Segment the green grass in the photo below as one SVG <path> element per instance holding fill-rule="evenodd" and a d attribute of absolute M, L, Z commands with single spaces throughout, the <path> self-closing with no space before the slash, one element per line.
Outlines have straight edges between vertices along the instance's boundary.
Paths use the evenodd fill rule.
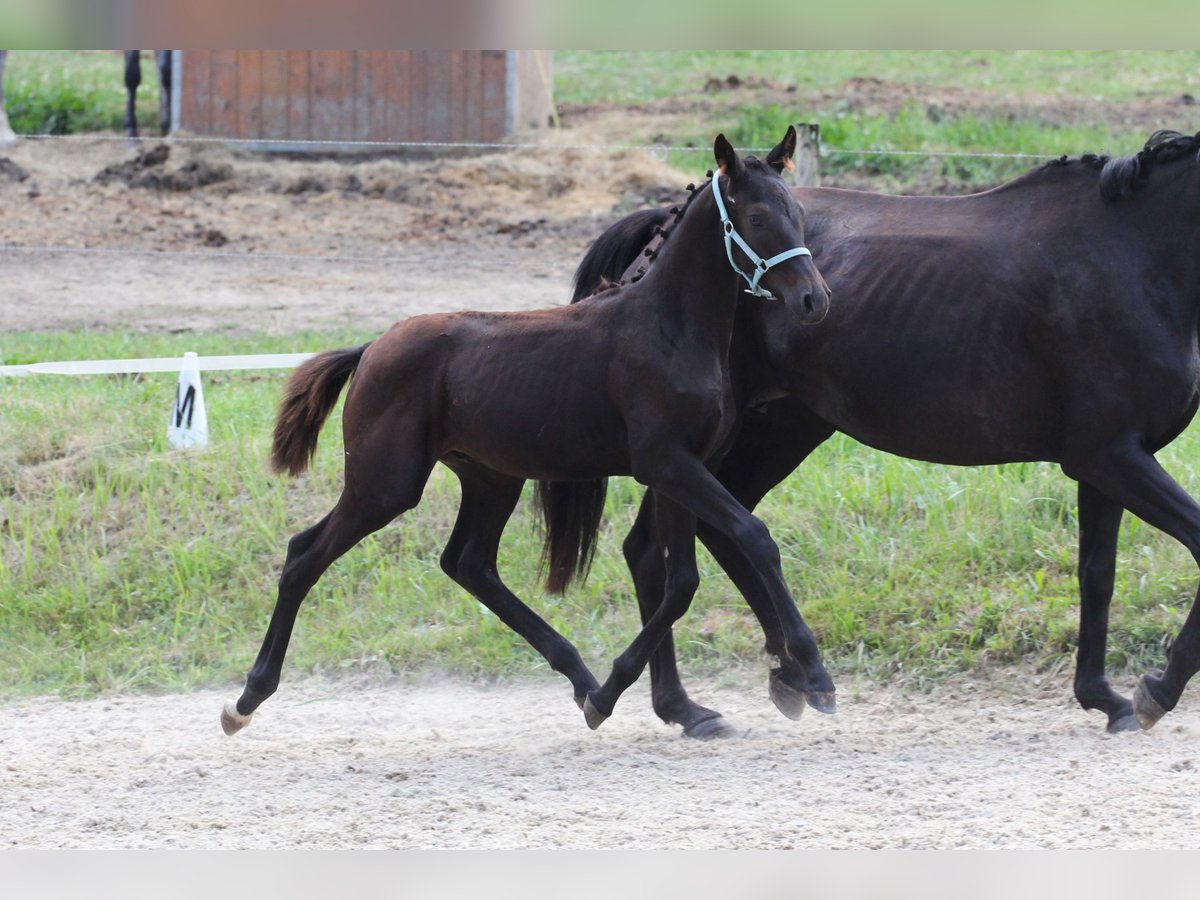
<path fill-rule="evenodd" d="M 124 83 L 124 64 L 121 51 L 20 50 L 11 52 L 5 69 L 4 86 L 10 125 L 17 134 L 65 134 L 101 131 L 122 131 L 126 99 Z M 143 51 L 142 80 L 137 96 L 137 114 L 140 131 L 149 134 L 157 133 L 159 87 L 152 56 Z"/>
<path fill-rule="evenodd" d="M 916 187 L 951 185 L 955 192 L 997 184 L 1010 179 L 1057 155 L 1078 156 L 1085 151 L 1120 156 L 1135 152 L 1146 135 L 1118 135 L 1105 125 L 1055 126 L 1033 121 L 1014 121 L 968 113 L 932 119 L 927 110 L 917 104 L 903 107 L 893 115 L 862 116 L 842 112 L 826 118 L 776 106 L 741 108 L 728 135 L 737 147 L 771 147 L 791 124 L 800 121 L 820 121 L 822 151 L 821 172 L 826 181 L 851 172 L 868 178 L 877 190 L 899 193 Z"/>
<path fill-rule="evenodd" d="M 840 176 L 856 176 L 853 185 L 889 192 L 956 193 L 989 187 L 1014 177 L 1051 157 L 1089 152 L 1123 155 L 1137 152 L 1148 133 L 1132 133 L 1123 125 L 1074 120 L 1054 121 L 1033 107 L 1022 115 L 1020 97 L 1039 92 L 1111 102 L 1153 97 L 1175 100 L 1185 94 L 1200 94 L 1196 73 L 1200 54 L 1190 51 L 748 51 L 632 52 L 561 51 L 555 54 L 555 99 L 561 104 L 648 102 L 668 96 L 702 96 L 709 77 L 759 78 L 796 89 L 787 107 L 733 105 L 719 122 L 695 121 L 675 133 L 628 134 L 625 141 L 698 147 L 697 152 L 673 151 L 669 160 L 684 172 L 710 169 L 712 129 L 723 129 L 738 148 L 764 149 L 775 145 L 788 123 L 811 122 L 821 125 L 821 177 L 836 184 Z M 854 109 L 839 90 L 849 79 L 874 78 L 910 90 L 911 101 L 885 114 Z M 980 110 L 941 110 L 933 100 L 942 86 L 977 92 Z M 1158 124 L 1189 131 L 1195 117 L 1189 106 L 1179 106 L 1178 119 Z M 911 154 L 1020 154 L 1034 158 L 994 158 Z M 987 109 L 987 97 L 1009 109 Z"/>
<path fill-rule="evenodd" d="M 173 376 L 67 378 L 42 376 L 0 383 L 0 691 L 84 694 L 107 690 L 184 688 L 241 679 L 253 658 L 268 618 L 287 539 L 325 513 L 338 495 L 341 474 L 338 418 L 327 427 L 313 472 L 298 480 L 271 476 L 266 467 L 270 428 L 284 373 L 207 373 L 204 382 L 212 445 L 202 452 L 172 451 L 164 439 L 174 388 Z M 1071 484 L 1050 464 L 957 470 L 886 456 L 839 437 L 826 443 L 759 508 L 784 553 L 786 576 L 835 671 L 926 679 L 987 664 L 1031 660 L 1050 667 L 1070 660 L 1077 623 L 1074 496 Z M 447 471 L 437 471 L 420 507 L 349 552 L 322 579 L 301 612 L 286 671 L 442 669 L 471 676 L 544 670 L 538 656 L 439 571 L 438 558 L 455 516 L 458 486 Z M 598 673 L 637 631 L 636 605 L 618 548 L 642 491 L 628 479 L 615 479 L 611 488 L 601 549 L 588 584 L 559 599 L 542 594 L 536 570 L 541 535 L 526 503 L 519 508 L 502 545 L 501 571 L 515 591 L 575 642 Z M 1142 668 L 1161 656 L 1161 641 L 1178 627 L 1195 591 L 1196 567 L 1180 547 L 1133 519 L 1122 532 L 1110 655 L 1113 666 Z M 361 335 L 233 340 L 227 337 L 141 337 L 134 355 L 128 336 L 21 334 L 4 338 L 5 361 L 215 352 L 288 352 L 351 344 Z M 684 662 L 698 668 L 760 659 L 761 635 L 746 606 L 706 554 L 700 596 L 677 632 Z M 1190 430 L 1162 455 L 1169 469 L 1194 493 L 1200 429 Z"/>
<path fill-rule="evenodd" d="M 767 78 L 784 86 L 795 85 L 798 101 L 816 91 L 833 91 L 850 78 L 868 77 L 920 86 L 948 85 L 996 93 L 1051 92 L 1117 101 L 1152 95 L 1176 96 L 1188 92 L 1195 93 L 1200 51 L 994 51 L 933 50 L 929 51 L 815 50 L 791 51 L 557 51 L 554 56 L 555 96 L 559 103 L 637 103 L 669 96 L 699 95 L 709 78 L 730 76 Z"/>

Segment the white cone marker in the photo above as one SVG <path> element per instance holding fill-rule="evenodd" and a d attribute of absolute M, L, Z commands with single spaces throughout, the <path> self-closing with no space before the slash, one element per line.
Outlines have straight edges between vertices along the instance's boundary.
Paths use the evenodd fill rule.
<path fill-rule="evenodd" d="M 183 358 L 175 401 L 168 426 L 168 440 L 172 447 L 179 449 L 201 448 L 206 446 L 208 441 L 208 425 L 199 372 L 198 357 L 195 352 L 186 352 Z"/>

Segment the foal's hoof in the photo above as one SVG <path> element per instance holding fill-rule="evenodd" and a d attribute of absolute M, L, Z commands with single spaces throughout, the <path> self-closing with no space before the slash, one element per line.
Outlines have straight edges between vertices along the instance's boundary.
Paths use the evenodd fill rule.
<path fill-rule="evenodd" d="M 769 680 L 769 696 L 776 707 L 788 718 L 794 720 L 800 719 L 807 704 L 805 692 L 797 690 L 783 681 L 779 669 L 772 671 Z"/>
<path fill-rule="evenodd" d="M 808 705 L 822 714 L 831 715 L 835 713 L 837 708 L 836 703 L 836 691 L 810 691 L 805 694 Z"/>
<path fill-rule="evenodd" d="M 1161 670 L 1155 669 L 1145 675 L 1139 682 L 1133 696 L 1133 706 L 1137 721 L 1143 730 L 1150 730 L 1168 711 L 1159 704 L 1151 694 L 1148 686 L 1152 679 L 1156 680 L 1163 674 Z"/>
<path fill-rule="evenodd" d="M 590 696 L 584 699 L 583 708 L 586 723 L 591 730 L 597 730 L 610 716 L 603 713 L 596 708 L 592 703 Z"/>
<path fill-rule="evenodd" d="M 227 736 L 231 736 L 250 724 L 253 713 L 245 715 L 238 713 L 235 702 L 231 701 L 224 705 L 221 716 L 221 725 L 224 732 Z"/>
<path fill-rule="evenodd" d="M 685 737 L 700 740 L 709 740 L 731 738 L 736 735 L 735 729 L 726 722 L 720 714 L 703 719 L 684 728 L 683 733 Z"/>

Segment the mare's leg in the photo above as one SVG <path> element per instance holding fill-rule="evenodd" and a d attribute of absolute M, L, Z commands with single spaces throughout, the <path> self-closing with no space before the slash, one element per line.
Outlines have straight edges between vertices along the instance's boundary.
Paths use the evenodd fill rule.
<path fill-rule="evenodd" d="M 652 705 L 655 712 L 664 722 L 680 724 L 686 736 L 704 739 L 733 735 L 733 730 L 718 712 L 699 705 L 689 698 L 679 676 L 672 634 L 668 628 L 649 660 Z M 644 497 L 634 524 L 623 545 L 624 554 L 633 578 L 643 627 L 662 604 L 666 575 L 663 550 L 658 542 L 655 527 L 655 493 L 647 491 Z"/>
<path fill-rule="evenodd" d="M 573 645 L 514 595 L 502 581 L 497 570 L 497 552 L 502 533 L 520 497 L 523 480 L 504 476 L 478 466 L 453 461 L 448 463 L 458 476 L 462 486 L 462 501 L 452 534 L 441 558 L 443 570 L 539 652 L 554 670 L 568 678 L 572 684 L 575 701 L 581 708 L 588 692 L 598 685 Z"/>
<path fill-rule="evenodd" d="M 1079 526 L 1080 530 L 1078 572 L 1081 599 L 1079 636 L 1074 691 L 1076 698 L 1084 709 L 1098 709 L 1107 715 L 1109 732 L 1140 730 L 1131 702 L 1114 691 L 1105 675 L 1105 663 L 1109 609 L 1113 593 L 1117 545 L 1123 508 L 1085 481 L 1078 484 Z"/>
<path fill-rule="evenodd" d="M 1161 467 L 1155 458 L 1144 447 L 1138 436 L 1131 436 L 1122 442 L 1112 445 L 1101 458 L 1065 461 L 1062 468 L 1072 477 L 1089 482 L 1109 498 L 1143 520 L 1180 541 L 1200 566 L 1200 507 Z M 1186 684 L 1200 667 L 1200 603 L 1194 603 L 1184 624 L 1169 650 L 1166 670 L 1144 675 L 1133 697 L 1134 711 L 1141 726 L 1148 729 L 1176 705 Z"/>
<path fill-rule="evenodd" d="M 160 90 L 160 126 L 162 135 L 166 136 L 170 132 L 171 118 L 172 88 L 172 70 L 173 52 L 169 50 L 157 50 L 154 55 L 159 78 Z"/>
<path fill-rule="evenodd" d="M 612 714 L 617 699 L 640 676 L 658 645 L 670 632 L 671 625 L 687 611 L 699 583 L 699 576 L 695 558 L 695 516 L 686 509 L 660 494 L 655 493 L 652 500 L 658 544 L 662 549 L 664 578 L 662 601 L 645 622 L 642 629 L 627 649 L 618 656 L 604 685 L 589 694 L 584 709 L 586 721 L 593 730 Z"/>
<path fill-rule="evenodd" d="M 124 124 L 127 138 L 138 138 L 138 131 L 136 113 L 136 94 L 141 81 L 140 50 L 125 51 L 124 58 L 124 79 L 127 92 L 126 114 Z"/>
<path fill-rule="evenodd" d="M 638 478 L 727 537 L 742 555 L 750 561 L 766 592 L 783 634 L 782 651 L 795 662 L 802 680 L 800 690 L 807 695 L 818 695 L 822 704 L 833 705 L 834 686 L 820 659 L 816 640 L 799 613 L 784 580 L 778 549 L 765 526 L 745 509 L 695 457 L 657 455 L 641 473 Z M 593 706 L 602 713 L 610 713 L 631 671 L 641 672 L 658 643 L 671 622 L 656 615 L 651 620 L 652 634 L 638 643 L 632 657 L 621 660 L 622 673 L 606 682 L 598 696 L 593 696 Z"/>
<path fill-rule="evenodd" d="M 222 728 L 230 736 L 249 723 L 252 714 L 278 687 L 282 665 L 299 608 L 312 587 L 331 564 L 369 534 L 381 528 L 418 503 L 433 464 L 427 448 L 425 433 L 418 425 L 400 421 L 395 433 L 404 436 L 404 443 L 397 445 L 387 432 L 377 430 L 358 442 L 354 453 L 346 453 L 345 485 L 336 506 L 324 519 L 291 539 L 279 583 L 277 600 L 261 648 L 248 675 L 243 693 L 235 704 L 227 704 L 222 714 Z"/>

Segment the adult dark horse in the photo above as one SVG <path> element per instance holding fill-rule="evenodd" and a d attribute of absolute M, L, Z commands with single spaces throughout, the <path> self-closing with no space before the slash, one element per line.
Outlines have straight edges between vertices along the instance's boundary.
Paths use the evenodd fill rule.
<path fill-rule="evenodd" d="M 299 605 L 325 569 L 360 540 L 418 503 L 433 465 L 440 460 L 456 473 L 462 485 L 461 509 L 441 562 L 445 571 L 537 649 L 569 682 L 591 728 L 609 716 L 621 692 L 641 674 L 650 653 L 688 604 L 699 580 L 694 558 L 696 517 L 727 537 L 754 567 L 789 647 L 814 692 L 833 687 L 784 582 L 778 552 L 765 527 L 734 500 L 704 465 L 725 441 L 735 419 L 727 360 L 737 305 L 737 281 L 753 255 L 726 253 L 725 235 L 768 256 L 751 280 L 780 299 L 763 300 L 773 315 L 811 323 L 825 316 L 829 294 L 804 245 L 801 211 L 779 175 L 795 150 L 793 129 L 765 160 L 739 158 L 722 135 L 713 146 L 720 173 L 693 195 L 671 241 L 664 246 L 650 276 L 584 304 L 529 312 L 428 315 L 406 319 L 370 345 L 320 354 L 300 367 L 289 383 L 276 423 L 272 459 L 275 469 L 300 474 L 315 451 L 319 430 L 353 372 L 344 408 L 345 482 L 340 499 L 325 519 L 291 539 L 270 625 L 241 697 L 222 712 L 223 729 L 232 735 L 278 686 L 282 664 Z M 572 645 L 508 591 L 496 571 L 497 545 L 526 479 L 592 479 L 617 473 L 632 474 L 656 496 L 656 539 L 669 549 L 659 610 L 615 663 L 607 681 L 599 686 Z"/>
<path fill-rule="evenodd" d="M 1173 707 L 1200 664 L 1200 604 L 1195 604 L 1169 650 L 1166 668 L 1143 676 L 1131 701 L 1113 691 L 1105 674 L 1105 655 L 1119 525 L 1125 509 L 1177 539 L 1200 561 L 1200 508 L 1153 458 L 1189 424 L 1200 400 L 1200 139 L 1162 130 L 1135 156 L 1063 158 L 985 193 L 951 198 L 899 197 L 823 188 L 793 190 L 806 211 L 808 245 L 839 300 L 819 330 L 786 329 L 766 335 L 767 378 L 791 393 L 744 416 L 740 433 L 716 472 L 721 481 L 749 510 L 836 430 L 883 451 L 920 460 L 970 466 L 1034 460 L 1054 461 L 1078 483 L 1080 626 L 1074 693 L 1082 707 L 1104 712 L 1110 732 L 1148 728 Z M 600 276 L 619 277 L 670 213 L 654 209 L 628 217 L 600 237 L 577 272 L 577 296 L 586 294 Z M 784 670 L 792 666 L 778 639 L 779 627 L 743 559 L 722 535 L 702 526 L 699 535 L 751 604 Z M 686 725 L 709 712 L 689 701 L 679 681 L 669 635 L 651 663 L 655 709 L 668 720 Z M 624 544 L 645 612 L 658 604 L 660 568 L 645 510 Z M 568 496 L 575 488 L 558 484 L 553 489 Z"/>

